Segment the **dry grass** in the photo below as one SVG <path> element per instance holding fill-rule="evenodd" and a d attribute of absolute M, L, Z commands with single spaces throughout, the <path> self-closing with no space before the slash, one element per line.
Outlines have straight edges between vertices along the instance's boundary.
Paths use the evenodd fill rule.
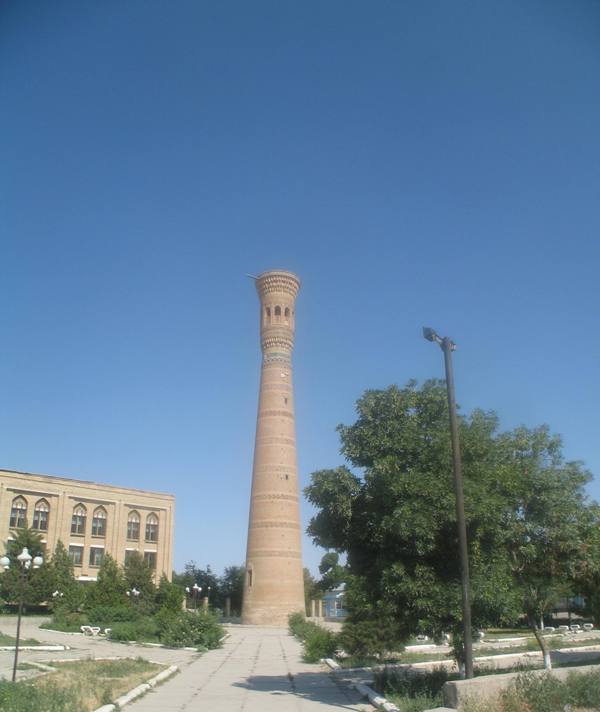
<path fill-rule="evenodd" d="M 81 710 L 87 712 L 93 710 L 102 705 L 110 703 L 133 688 L 157 674 L 164 666 L 138 658 L 103 661 L 87 660 L 57 663 L 48 663 L 57 671 L 37 678 L 33 684 L 42 690 L 47 686 L 72 692 L 77 699 Z"/>

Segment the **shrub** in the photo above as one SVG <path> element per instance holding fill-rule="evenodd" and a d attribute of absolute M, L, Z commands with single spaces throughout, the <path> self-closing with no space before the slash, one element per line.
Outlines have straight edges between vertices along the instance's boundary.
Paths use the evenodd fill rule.
<path fill-rule="evenodd" d="M 289 631 L 302 642 L 304 647 L 303 661 L 308 662 L 316 662 L 322 658 L 327 657 L 332 657 L 335 653 L 338 643 L 338 637 L 335 633 L 307 620 L 302 612 L 292 613 L 288 618 Z"/>
<path fill-rule="evenodd" d="M 141 641 L 156 641 L 159 636 L 159 630 L 155 621 L 150 618 L 143 618 L 136 621 L 119 622 L 112 624 L 110 634 L 111 640 L 124 641 L 130 641 L 134 640 Z"/>
<path fill-rule="evenodd" d="M 314 628 L 308 634 L 304 642 L 304 649 L 303 660 L 308 663 L 318 662 L 320 659 L 334 656 L 338 645 L 338 636 L 331 631 L 314 624 Z"/>
<path fill-rule="evenodd" d="M 398 652 L 404 647 L 399 645 L 390 633 L 389 627 L 377 621 L 364 620 L 355 622 L 345 621 L 340 636 L 340 644 L 344 651 L 352 655 L 364 657 L 383 657 L 386 651 L 393 650 Z"/>
<path fill-rule="evenodd" d="M 86 614 L 75 612 L 69 612 L 62 610 L 57 610 L 50 622 L 42 624 L 40 627 L 44 628 L 57 630 L 67 632 L 79 632 L 82 625 L 89 625 L 89 620 Z"/>
<path fill-rule="evenodd" d="M 184 612 L 170 616 L 163 616 L 160 620 L 161 629 L 159 634 L 161 642 L 171 647 L 195 647 L 199 649 L 213 649 L 219 647 L 224 634 L 224 630 L 218 621 L 216 616 L 210 612 L 203 611 L 198 613 Z"/>
<path fill-rule="evenodd" d="M 122 622 L 130 622 L 138 620 L 141 616 L 134 606 L 124 604 L 119 606 L 101 605 L 96 605 L 89 608 L 87 612 L 88 619 L 94 624 L 104 627 L 113 625 Z"/>

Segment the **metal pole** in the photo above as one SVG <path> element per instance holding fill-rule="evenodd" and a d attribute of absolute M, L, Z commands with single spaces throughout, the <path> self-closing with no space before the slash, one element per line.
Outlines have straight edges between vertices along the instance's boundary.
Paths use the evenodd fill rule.
<path fill-rule="evenodd" d="M 20 573 L 20 593 L 17 625 L 16 638 L 14 661 L 13 665 L 12 680 L 13 684 L 16 680 L 16 675 L 18 660 L 18 654 L 20 638 L 20 633 L 24 594 L 25 576 L 25 572 L 23 569 Z"/>
<path fill-rule="evenodd" d="M 459 545 L 462 592 L 465 668 L 465 678 L 473 678 L 473 656 L 471 630 L 471 616 L 469 570 L 466 526 L 464 510 L 464 501 L 459 436 L 456 408 L 454 380 L 451 353 L 454 348 L 454 343 L 446 336 L 440 344 L 444 354 L 452 449 L 455 491 L 455 499 Z"/>

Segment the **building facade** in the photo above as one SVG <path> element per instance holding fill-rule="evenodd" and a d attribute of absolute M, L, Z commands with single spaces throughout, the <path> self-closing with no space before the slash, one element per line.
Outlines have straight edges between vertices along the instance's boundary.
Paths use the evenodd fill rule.
<path fill-rule="evenodd" d="M 288 614 L 305 609 L 301 546 L 301 532 L 296 454 L 294 399 L 291 358 L 294 341 L 295 319 L 295 301 L 301 283 L 295 274 L 284 271 L 269 271 L 256 278 L 256 287 L 260 301 L 260 331 L 262 362 L 253 468 L 242 617 L 242 623 L 268 625 L 287 625 Z"/>
<path fill-rule="evenodd" d="M 49 555 L 53 552 L 58 541 L 62 541 L 72 559 L 76 578 L 82 581 L 93 581 L 106 552 L 122 565 L 133 551 L 139 552 L 154 571 L 157 582 L 163 572 L 171 581 L 172 575 L 174 508 L 174 496 L 141 490 L 59 477 L 4 470 L 0 470 L 0 546 L 13 537 L 15 531 L 28 526 L 39 532 Z"/>

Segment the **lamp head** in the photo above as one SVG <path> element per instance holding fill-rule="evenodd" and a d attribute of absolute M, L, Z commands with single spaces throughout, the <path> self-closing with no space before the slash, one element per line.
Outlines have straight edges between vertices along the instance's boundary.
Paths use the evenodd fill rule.
<path fill-rule="evenodd" d="M 439 343 L 441 340 L 435 331 L 435 330 L 429 327 L 423 327 L 422 331 L 425 339 L 431 342 L 435 342 Z"/>
<path fill-rule="evenodd" d="M 34 557 L 33 560 L 33 568 L 36 569 L 40 567 L 43 563 L 43 557 L 38 555 L 39 556 Z"/>
<path fill-rule="evenodd" d="M 31 562 L 32 558 L 32 556 L 30 555 L 27 547 L 24 547 L 21 553 L 17 556 L 17 560 L 23 565 L 26 565 Z"/>
<path fill-rule="evenodd" d="M 10 559 L 5 555 L 0 558 L 0 566 L 6 570 L 8 570 L 10 566 Z"/>

